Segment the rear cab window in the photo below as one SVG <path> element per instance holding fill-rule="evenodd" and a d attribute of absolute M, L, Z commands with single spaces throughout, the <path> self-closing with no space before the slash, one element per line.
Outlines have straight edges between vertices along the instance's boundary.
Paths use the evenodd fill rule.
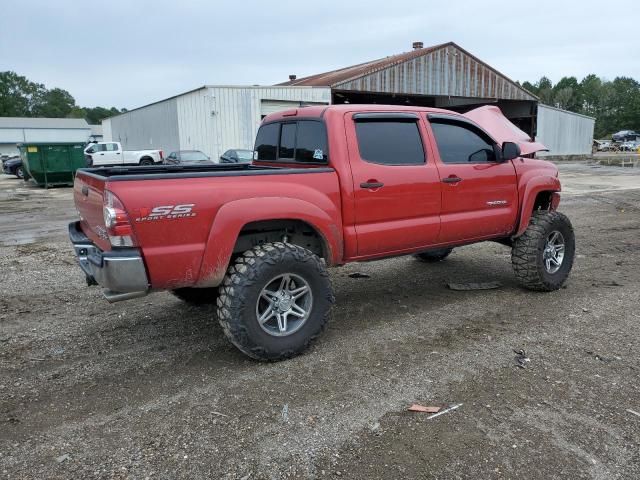
<path fill-rule="evenodd" d="M 313 164 L 328 164 L 327 132 L 323 121 L 300 119 L 302 120 L 282 121 L 262 125 L 257 134 L 255 146 L 255 161 L 286 163 Z"/>

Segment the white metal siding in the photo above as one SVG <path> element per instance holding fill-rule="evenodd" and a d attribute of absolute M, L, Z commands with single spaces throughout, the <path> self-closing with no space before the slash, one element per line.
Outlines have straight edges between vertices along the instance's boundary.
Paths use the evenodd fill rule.
<path fill-rule="evenodd" d="M 0 128 L 0 143 L 19 143 L 24 141 L 24 129 L 20 128 Z"/>
<path fill-rule="evenodd" d="M 19 155 L 19 151 L 16 144 L 15 143 L 11 143 L 7 144 L 0 143 L 0 155 L 7 155 L 11 156 L 15 155 Z"/>
<path fill-rule="evenodd" d="M 550 155 L 582 155 L 591 154 L 595 119 L 586 116 L 539 104 L 537 114 L 537 132 L 536 141 L 543 143 L 549 150 L 549 152 L 540 152 L 539 156 Z"/>
<path fill-rule="evenodd" d="M 182 95 L 177 98 L 177 111 L 180 148 L 201 150 L 215 160 L 228 149 L 237 148 L 251 149 L 262 117 L 264 104 L 276 105 L 297 106 L 301 102 L 311 104 L 330 104 L 331 90 L 327 87 L 244 87 L 222 86 L 220 87 L 209 87 Z"/>
<path fill-rule="evenodd" d="M 103 138 L 103 141 L 113 141 L 112 135 L 111 120 L 112 119 L 108 118 L 102 121 Z"/>
<path fill-rule="evenodd" d="M 274 113 L 285 110 L 292 109 L 299 107 L 301 102 L 299 101 L 283 101 L 265 100 L 261 100 L 261 117 Z M 318 105 L 322 105 L 327 104 L 323 102 L 321 103 L 313 102 L 304 102 L 305 105 L 313 106 Z"/>
<path fill-rule="evenodd" d="M 0 143 L 21 143 L 25 142 L 40 143 L 86 142 L 91 134 L 91 131 L 87 124 L 87 128 L 0 128 Z"/>
<path fill-rule="evenodd" d="M 91 134 L 90 128 L 85 129 L 25 129 L 25 143 L 35 143 L 39 142 L 43 143 L 52 142 L 50 143 L 71 142 L 86 142 Z"/>
<path fill-rule="evenodd" d="M 110 136 L 112 141 L 118 141 L 122 143 L 123 149 L 128 150 L 159 149 L 163 150 L 167 156 L 170 151 L 178 150 L 180 146 L 179 141 L 178 125 L 176 109 L 176 99 L 172 98 L 110 118 L 109 124 L 111 132 Z"/>

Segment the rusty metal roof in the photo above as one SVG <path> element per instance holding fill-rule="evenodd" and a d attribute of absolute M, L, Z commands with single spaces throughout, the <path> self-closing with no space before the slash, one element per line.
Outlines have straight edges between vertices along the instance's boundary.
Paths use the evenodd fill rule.
<path fill-rule="evenodd" d="M 393 66 L 423 55 L 449 45 L 455 45 L 452 41 L 444 44 L 418 49 L 400 54 L 394 55 L 344 68 L 314 75 L 278 84 L 280 86 L 333 86 L 337 84 Z"/>
<path fill-rule="evenodd" d="M 524 89 L 518 84 L 457 45 L 453 41 L 442 44 L 419 49 L 355 65 L 278 84 L 280 86 L 326 86 L 340 90 L 346 90 L 427 95 L 466 96 L 488 98 L 524 99 L 536 101 L 537 97 Z"/>

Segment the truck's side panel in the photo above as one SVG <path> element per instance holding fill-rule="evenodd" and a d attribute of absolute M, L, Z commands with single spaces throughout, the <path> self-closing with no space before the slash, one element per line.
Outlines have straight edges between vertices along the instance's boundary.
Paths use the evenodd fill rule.
<path fill-rule="evenodd" d="M 106 186 L 127 206 L 134 206 L 126 211 L 132 221 L 135 235 L 142 250 L 153 289 L 172 289 L 199 283 L 201 273 L 205 273 L 204 285 L 210 285 L 221 279 L 220 273 L 226 271 L 233 247 L 239 231 L 246 222 L 284 218 L 306 221 L 317 228 L 329 244 L 333 257 L 329 262 L 338 262 L 342 254 L 342 240 L 339 190 L 335 172 L 315 173 L 310 172 L 298 175 L 241 176 L 162 179 L 151 181 L 111 181 Z M 238 209 L 234 211 L 232 223 L 228 223 L 222 209 L 227 205 L 235 205 L 239 200 Z M 151 216 L 150 212 L 155 211 L 182 212 L 188 210 L 188 214 Z M 218 224 L 218 214 L 223 214 Z"/>
<path fill-rule="evenodd" d="M 444 158 L 452 160 L 456 155 L 449 151 L 446 157 L 440 150 L 446 145 L 439 145 L 430 121 L 426 121 L 430 142 L 433 146 L 442 186 L 441 232 L 438 238 L 438 243 L 457 242 L 492 237 L 508 236 L 514 230 L 519 209 L 516 172 L 512 162 L 482 161 L 474 162 L 467 158 L 457 158 L 458 163 L 445 163 Z M 449 127 L 461 129 L 471 135 L 477 134 L 471 130 L 466 130 L 464 123 L 454 124 Z"/>
<path fill-rule="evenodd" d="M 197 283 L 199 287 L 217 286 L 222 280 L 227 270 L 234 246 L 243 227 L 249 223 L 266 220 L 300 220 L 312 227 L 322 237 L 327 256 L 326 263 L 330 265 L 341 263 L 343 256 L 343 239 L 341 229 L 338 191 L 327 196 L 315 194 L 312 202 L 294 197 L 260 197 L 236 200 L 225 204 L 218 212 L 212 226 Z"/>
<path fill-rule="evenodd" d="M 440 216 L 441 200 L 439 174 L 434 162 L 423 154 L 423 164 L 402 164 L 404 158 L 397 158 L 395 165 L 373 163 L 363 158 L 352 114 L 347 114 L 344 118 L 352 177 L 354 205 L 354 222 L 358 241 L 357 256 L 362 257 L 402 251 L 436 243 L 440 228 Z M 419 120 L 410 123 L 415 126 L 424 150 L 425 141 Z M 381 184 L 380 188 L 366 188 L 372 184 Z"/>
<path fill-rule="evenodd" d="M 542 192 L 561 192 L 561 185 L 555 167 L 552 167 L 550 163 L 542 160 L 530 159 L 520 159 L 514 161 L 518 177 L 519 203 L 520 203 L 519 216 L 515 237 L 522 235 L 528 226 L 538 194 Z"/>

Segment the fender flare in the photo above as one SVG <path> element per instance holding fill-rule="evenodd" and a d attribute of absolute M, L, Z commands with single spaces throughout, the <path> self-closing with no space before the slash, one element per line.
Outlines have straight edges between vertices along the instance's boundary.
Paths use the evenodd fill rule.
<path fill-rule="evenodd" d="M 258 197 L 254 198 L 236 200 L 225 204 L 218 211 L 212 224 L 206 244 L 196 286 L 201 287 L 215 287 L 221 283 L 226 273 L 238 236 L 245 225 L 253 222 L 275 220 L 295 220 L 302 221 L 312 226 L 321 237 L 326 250 L 325 262 L 329 265 L 340 263 L 343 253 L 343 239 L 340 223 L 342 218 L 338 209 L 336 218 L 332 218 L 330 214 L 313 204 L 304 200 L 284 197 Z"/>
<path fill-rule="evenodd" d="M 558 177 L 546 176 L 536 176 L 527 182 L 524 188 L 521 204 L 518 227 L 512 238 L 516 238 L 520 236 L 526 231 L 533 212 L 535 201 L 539 193 L 544 192 L 561 192 L 561 186 Z"/>

